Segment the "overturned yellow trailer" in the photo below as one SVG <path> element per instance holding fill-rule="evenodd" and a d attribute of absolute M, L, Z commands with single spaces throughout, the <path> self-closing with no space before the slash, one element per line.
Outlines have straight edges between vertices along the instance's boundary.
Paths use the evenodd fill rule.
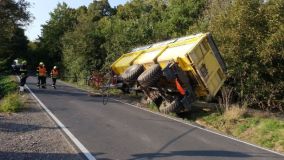
<path fill-rule="evenodd" d="M 111 65 L 111 68 L 114 73 L 122 78 L 124 86 L 131 87 L 136 86 L 137 89 L 142 91 L 154 102 L 158 105 L 161 112 L 180 112 L 181 110 L 190 108 L 193 101 L 199 97 L 213 97 L 220 89 L 226 78 L 226 66 L 214 41 L 210 33 L 201 33 L 193 35 L 173 39 L 133 49 L 131 52 L 123 55 Z"/>

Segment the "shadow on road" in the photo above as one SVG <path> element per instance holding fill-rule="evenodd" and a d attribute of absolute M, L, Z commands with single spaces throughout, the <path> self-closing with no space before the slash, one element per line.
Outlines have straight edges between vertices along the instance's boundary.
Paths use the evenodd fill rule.
<path fill-rule="evenodd" d="M 234 158 L 239 158 L 258 157 L 268 157 L 272 158 L 271 155 L 262 154 L 254 153 L 249 153 L 232 151 L 216 150 L 186 150 L 178 151 L 164 152 L 169 146 L 175 143 L 178 143 L 178 140 L 192 132 L 197 128 L 192 128 L 183 133 L 179 135 L 175 138 L 171 140 L 161 147 L 158 151 L 151 153 L 147 153 L 135 154 L 131 156 L 135 157 L 129 160 L 136 160 L 147 159 L 151 160 L 157 158 L 163 159 L 164 158 L 170 158 L 174 159 L 176 157 L 207 157 Z"/>
<path fill-rule="evenodd" d="M 172 157 L 174 159 L 175 156 L 184 157 L 217 157 L 240 158 L 244 158 L 251 157 L 251 155 L 245 153 L 239 152 L 228 151 L 214 150 L 207 150 L 191 151 L 187 150 L 189 151 L 174 151 L 167 153 L 150 153 L 136 154 L 131 156 L 135 157 L 130 160 L 146 159 L 163 158 L 168 158 Z"/>
<path fill-rule="evenodd" d="M 159 149 L 156 153 L 159 153 L 166 149 L 167 147 L 174 143 L 179 139 L 185 136 L 196 129 L 197 128 L 192 128 L 187 131 L 181 134 L 175 138 L 171 140 Z"/>

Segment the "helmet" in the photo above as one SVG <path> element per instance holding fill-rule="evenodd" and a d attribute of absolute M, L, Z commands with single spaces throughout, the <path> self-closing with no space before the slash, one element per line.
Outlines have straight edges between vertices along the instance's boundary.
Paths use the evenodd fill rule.
<path fill-rule="evenodd" d="M 45 64 L 42 62 L 40 62 L 39 65 L 41 65 L 41 66 Z"/>
<path fill-rule="evenodd" d="M 23 62 L 22 60 L 22 65 L 26 65 L 27 63 L 28 62 L 24 60 Z"/>
<path fill-rule="evenodd" d="M 57 69 L 57 66 L 52 67 L 55 69 Z"/>

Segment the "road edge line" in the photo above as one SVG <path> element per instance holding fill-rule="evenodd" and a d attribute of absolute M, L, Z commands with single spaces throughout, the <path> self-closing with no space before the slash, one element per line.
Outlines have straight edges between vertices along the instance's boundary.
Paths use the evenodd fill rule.
<path fill-rule="evenodd" d="M 25 86 L 32 95 L 38 102 L 40 105 L 48 114 L 52 119 L 71 140 L 76 146 L 88 160 L 96 160 L 96 159 L 87 149 L 76 137 L 72 134 L 58 118 L 46 107 L 43 103 L 32 91 L 26 84 Z"/>
<path fill-rule="evenodd" d="M 166 115 L 160 113 L 154 112 L 150 110 L 142 108 L 138 106 L 125 102 L 122 101 L 114 98 L 109 98 L 111 99 L 118 102 L 131 106 L 144 111 L 149 112 L 153 114 L 161 116 L 183 124 L 196 128 L 212 133 L 229 139 L 242 143 L 246 144 L 247 145 L 252 146 L 256 148 L 260 149 L 276 154 L 284 157 L 284 154 L 278 152 L 265 148 L 262 147 L 254 144 L 237 139 L 233 137 L 229 136 L 216 132 L 213 131 L 193 124 L 189 122 L 183 121 L 185 120 L 180 120 L 176 118 Z"/>

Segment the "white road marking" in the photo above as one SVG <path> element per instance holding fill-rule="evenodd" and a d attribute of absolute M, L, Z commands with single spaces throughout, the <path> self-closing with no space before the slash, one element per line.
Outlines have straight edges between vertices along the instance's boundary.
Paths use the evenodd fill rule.
<path fill-rule="evenodd" d="M 214 134 L 227 138 L 232 140 L 246 144 L 250 146 L 252 146 L 266 151 L 271 152 L 278 155 L 283 156 L 284 156 L 284 154 L 279 153 L 275 151 L 264 148 L 247 142 L 237 139 L 236 138 L 225 135 L 209 130 L 205 128 L 200 127 L 189 122 L 187 122 L 183 120 L 178 119 L 167 115 L 156 112 L 146 109 L 143 108 L 126 102 L 124 102 L 120 100 L 113 98 L 109 98 L 111 99 L 118 102 L 131 106 L 144 111 L 149 112 L 153 114 L 157 115 L 173 120 L 177 122 L 182 123 L 186 125 L 188 125 L 192 127 L 200 129 Z"/>
<path fill-rule="evenodd" d="M 26 84 L 25 86 L 29 91 L 32 95 L 38 102 L 41 106 L 48 114 L 56 123 L 65 133 L 71 140 L 80 150 L 85 156 L 88 160 L 96 160 L 96 159 L 87 149 L 76 137 L 72 134 L 58 118 L 45 106 L 42 102 L 32 91 Z"/>

